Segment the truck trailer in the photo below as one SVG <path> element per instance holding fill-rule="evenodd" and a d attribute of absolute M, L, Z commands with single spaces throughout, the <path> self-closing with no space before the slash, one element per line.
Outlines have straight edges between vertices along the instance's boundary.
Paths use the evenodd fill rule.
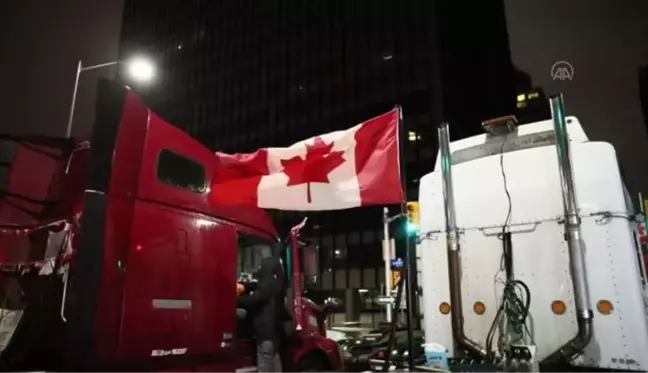
<path fill-rule="evenodd" d="M 420 235 L 418 249 L 419 282 L 422 286 L 421 308 L 426 343 L 437 343 L 447 348 L 450 365 L 474 364 L 473 369 L 488 363 L 497 370 L 524 371 L 567 369 L 648 371 L 648 327 L 646 301 L 646 275 L 636 230 L 637 222 L 641 220 L 624 185 L 614 147 L 605 141 L 590 141 L 577 117 L 565 117 L 562 96 L 551 97 L 552 119 L 518 126 L 514 118 L 485 123 L 486 133 L 450 143 L 448 124 L 439 127 L 439 152 L 433 172 L 424 176 L 420 183 Z"/>
<path fill-rule="evenodd" d="M 290 241 L 282 241 L 266 211 L 258 208 L 214 205 L 208 201 L 209 184 L 217 165 L 213 152 L 152 112 L 132 90 L 112 82 L 100 81 L 95 122 L 90 141 L 32 136 L 0 136 L 3 141 L 13 143 L 13 156 L 4 164 L 6 185 L 0 197 L 0 371 L 65 371 L 86 370 L 115 371 L 255 371 L 255 341 L 244 319 L 237 319 L 237 278 L 254 270 L 254 248 L 267 247 L 293 264 L 287 273 L 293 292 L 285 304 L 294 321 L 280 350 L 285 371 L 341 370 L 341 359 L 337 344 L 325 336 L 325 309 L 302 296 L 303 281 L 317 269 L 317 248 L 299 243 L 298 230 L 293 230 Z"/>

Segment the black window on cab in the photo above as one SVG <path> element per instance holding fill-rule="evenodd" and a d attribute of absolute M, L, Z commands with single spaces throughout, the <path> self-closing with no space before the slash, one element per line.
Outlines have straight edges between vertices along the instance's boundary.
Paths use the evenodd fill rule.
<path fill-rule="evenodd" d="M 157 167 L 157 177 L 161 182 L 192 191 L 198 193 L 204 192 L 206 188 L 206 177 L 205 170 L 202 164 L 172 151 L 165 149 L 159 153 Z"/>

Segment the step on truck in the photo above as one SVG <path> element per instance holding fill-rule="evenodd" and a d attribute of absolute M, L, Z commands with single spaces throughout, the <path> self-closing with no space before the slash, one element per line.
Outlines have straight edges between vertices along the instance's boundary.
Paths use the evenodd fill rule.
<path fill-rule="evenodd" d="M 90 141 L 32 136 L 0 136 L 9 146 L 3 148 L 0 202 L 0 370 L 203 371 L 255 371 L 255 341 L 245 318 L 237 319 L 237 280 L 260 264 L 254 250 L 266 246 L 292 264 L 289 270 L 291 298 L 286 304 L 293 321 L 281 349 L 284 371 L 341 370 L 341 359 L 336 343 L 325 337 L 325 309 L 302 296 L 301 290 L 317 268 L 317 248 L 300 242 L 297 230 L 293 230 L 290 242 L 281 241 L 267 212 L 256 208 L 212 205 L 207 196 L 217 160 L 211 151 L 183 132 L 154 114 L 132 90 L 108 81 L 100 81 L 95 122 Z"/>
<path fill-rule="evenodd" d="M 451 369 L 481 370 L 485 365 L 497 370 L 524 371 L 567 369 L 648 371 L 648 326 L 646 308 L 646 275 L 636 234 L 637 216 L 622 179 L 614 147 L 610 143 L 589 140 L 577 117 L 565 117 L 561 95 L 550 98 L 553 119 L 517 126 L 514 118 L 484 123 L 487 133 L 450 143 L 447 123 L 439 128 L 440 149 L 434 171 L 420 179 L 420 237 L 418 248 L 423 319 L 426 343 L 439 343 L 447 348 Z"/>

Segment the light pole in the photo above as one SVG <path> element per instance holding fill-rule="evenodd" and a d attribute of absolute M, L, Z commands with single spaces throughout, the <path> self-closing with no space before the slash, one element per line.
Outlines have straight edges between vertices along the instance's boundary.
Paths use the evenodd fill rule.
<path fill-rule="evenodd" d="M 73 90 L 67 126 L 66 129 L 66 136 L 67 138 L 71 137 L 76 101 L 80 76 L 82 72 L 103 68 L 120 64 L 123 61 L 116 61 L 99 64 L 88 66 L 83 66 L 82 60 L 79 60 Z M 128 72 L 131 77 L 139 81 L 150 81 L 154 75 L 154 69 L 152 64 L 147 60 L 140 58 L 128 62 Z"/>

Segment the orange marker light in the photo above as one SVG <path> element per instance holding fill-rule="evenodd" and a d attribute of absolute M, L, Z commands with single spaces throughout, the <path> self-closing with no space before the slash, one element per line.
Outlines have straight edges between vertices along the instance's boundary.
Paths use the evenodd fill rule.
<path fill-rule="evenodd" d="M 612 312 L 614 308 L 612 303 L 610 301 L 604 300 L 600 300 L 597 304 L 597 308 L 600 313 L 604 315 L 608 315 Z"/>
<path fill-rule="evenodd" d="M 440 312 L 445 315 L 449 314 L 451 310 L 450 304 L 446 302 L 444 302 L 440 304 L 439 309 Z"/>
<path fill-rule="evenodd" d="M 565 313 L 566 311 L 566 306 L 564 302 L 558 300 L 553 302 L 552 301 L 551 308 L 553 313 L 559 315 L 561 315 Z"/>
<path fill-rule="evenodd" d="M 486 308 L 483 302 L 478 301 L 474 303 L 473 308 L 474 312 L 479 315 L 481 315 L 485 313 Z"/>

